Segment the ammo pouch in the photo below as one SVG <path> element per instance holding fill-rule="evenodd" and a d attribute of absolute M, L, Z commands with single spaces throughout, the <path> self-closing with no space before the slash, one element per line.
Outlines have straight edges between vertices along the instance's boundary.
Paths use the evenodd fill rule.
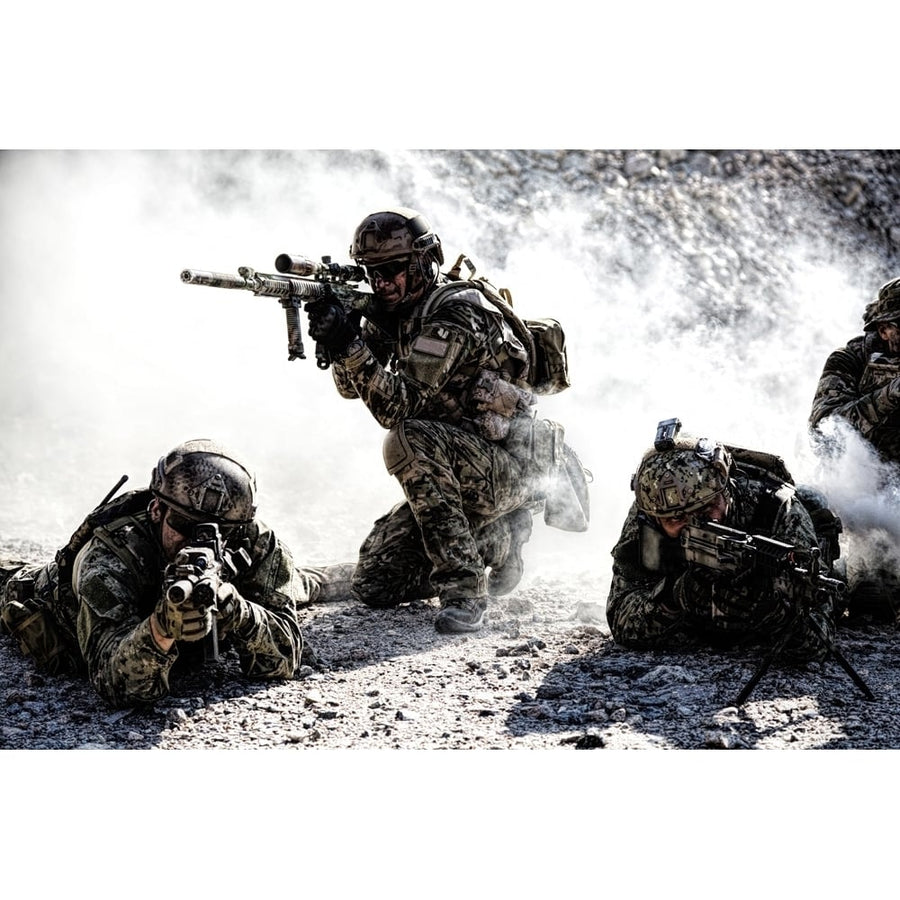
<path fill-rule="evenodd" d="M 0 618 L 4 627 L 17 641 L 23 654 L 32 657 L 38 669 L 52 675 L 77 673 L 81 668 L 80 658 L 69 645 L 63 632 L 56 623 L 48 604 L 41 598 L 35 596 L 34 588 L 35 582 L 32 577 L 12 578 L 6 586 L 6 599 L 0 610 Z"/>
<path fill-rule="evenodd" d="M 534 398 L 531 392 L 518 387 L 503 378 L 496 371 L 484 369 L 479 371 L 469 392 L 469 399 L 473 415 L 473 421 L 480 436 L 492 442 L 501 441 L 506 438 L 509 432 L 512 419 L 522 412 L 528 412 L 534 403 Z"/>

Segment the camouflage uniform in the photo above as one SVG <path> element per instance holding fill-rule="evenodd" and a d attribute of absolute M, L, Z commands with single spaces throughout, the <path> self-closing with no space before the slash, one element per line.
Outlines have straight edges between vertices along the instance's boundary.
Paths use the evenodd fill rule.
<path fill-rule="evenodd" d="M 879 333 L 880 326 L 897 325 L 900 321 L 900 279 L 892 279 L 881 286 L 875 299 L 867 305 L 863 316 L 864 334 L 854 338 L 844 347 L 833 352 L 827 359 L 814 396 L 809 423 L 813 429 L 831 415 L 846 421 L 866 439 L 885 461 L 900 462 L 900 358 Z"/>
<path fill-rule="evenodd" d="M 704 643 L 718 647 L 773 643 L 789 619 L 789 610 L 762 585 L 743 577 L 718 574 L 684 561 L 679 539 L 666 537 L 634 503 L 613 552 L 613 575 L 607 606 L 607 618 L 615 641 L 636 649 L 677 648 Z M 819 545 L 812 520 L 790 485 L 762 477 L 735 463 L 728 486 L 732 503 L 725 524 L 742 531 L 762 534 L 784 542 L 809 548 Z M 828 648 L 806 621 L 784 649 L 784 657 L 796 660 L 823 659 Z M 642 562 L 641 529 L 654 529 L 660 545 L 661 564 L 653 571 Z M 830 640 L 834 634 L 833 606 L 829 600 L 811 612 Z"/>
<path fill-rule="evenodd" d="M 813 429 L 829 416 L 838 416 L 849 424 L 876 449 L 885 461 L 900 462 L 900 387 L 893 382 L 900 373 L 900 358 L 887 355 L 888 349 L 876 332 L 855 337 L 843 348 L 834 351 L 827 359 L 816 389 L 809 421 Z"/>
<path fill-rule="evenodd" d="M 384 606 L 437 595 L 443 600 L 486 597 L 488 589 L 485 567 L 504 564 L 512 537 L 531 534 L 532 512 L 540 507 L 550 466 L 548 445 L 552 423 L 535 420 L 527 382 L 516 379 L 528 356 L 502 315 L 478 290 L 462 285 L 458 291 L 442 292 L 440 302 L 432 306 L 428 300 L 448 279 L 442 275 L 407 317 L 398 319 L 389 332 L 367 320 L 362 335 L 333 366 L 334 381 L 342 397 L 361 399 L 379 423 L 389 431 L 384 444 L 385 465 L 401 484 L 407 499 L 378 520 L 362 546 L 353 585 L 354 594 L 369 605 Z M 512 399 L 506 416 L 485 415 L 479 391 L 491 389 L 477 382 L 482 372 L 500 376 Z"/>
<path fill-rule="evenodd" d="M 864 332 L 830 354 L 826 361 L 816 389 L 809 420 L 814 449 L 824 454 L 841 451 L 838 440 L 821 435 L 819 426 L 832 416 L 847 423 L 875 450 L 881 460 L 893 467 L 900 463 L 900 358 L 879 332 L 879 325 L 900 324 L 900 279 L 894 279 L 882 285 L 875 299 L 867 305 L 863 316 Z M 850 616 L 864 615 L 891 622 L 900 619 L 900 575 L 893 570 L 892 554 L 876 554 L 870 561 L 868 553 L 855 561 L 850 594 Z M 891 481 L 891 473 L 880 473 L 885 483 Z"/>
<path fill-rule="evenodd" d="M 166 562 L 157 529 L 149 520 L 146 508 L 152 497 L 149 491 L 134 492 L 133 511 L 96 530 L 75 559 L 70 578 L 60 579 L 57 561 L 41 567 L 13 562 L 2 567 L 8 582 L 0 588 L 0 615 L 6 632 L 15 631 L 24 651 L 34 657 L 38 666 L 54 673 L 87 673 L 95 689 L 111 705 L 120 707 L 155 701 L 168 694 L 171 671 L 198 659 L 201 644 L 178 641 L 168 653 L 161 650 L 150 632 L 149 617 L 162 593 Z M 246 602 L 246 612 L 228 633 L 220 630 L 221 648 L 233 647 L 237 650 L 242 671 L 249 677 L 268 679 L 292 677 L 299 666 L 303 641 L 297 618 L 297 606 L 316 598 L 324 575 L 321 569 L 296 570 L 289 549 L 263 524 L 256 519 L 230 540 L 242 537 L 252 560 L 249 569 L 231 580 Z M 26 605 L 35 612 L 30 623 L 23 622 L 11 601 L 21 595 L 20 586 L 27 583 L 33 578 L 33 599 Z"/>

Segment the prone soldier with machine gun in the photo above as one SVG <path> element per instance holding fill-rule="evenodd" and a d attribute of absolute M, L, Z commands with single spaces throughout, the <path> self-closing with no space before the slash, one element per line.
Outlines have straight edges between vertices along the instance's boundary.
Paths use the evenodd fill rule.
<path fill-rule="evenodd" d="M 821 660 L 833 655 L 869 699 L 873 695 L 834 645 L 835 606 L 840 602 L 845 588 L 832 567 L 840 552 L 836 546 L 839 521 L 816 499 L 812 490 L 796 488 L 781 458 L 763 452 L 747 450 L 680 433 L 679 419 L 661 421 L 653 447 L 646 452 L 631 482 L 636 497 L 613 553 L 613 576 L 606 613 L 615 641 L 637 649 L 676 648 L 704 643 L 722 648 L 756 643 L 770 650 L 761 665 L 736 701 L 741 705 L 777 656 L 793 662 Z M 831 518 L 831 533 L 821 524 Z"/>
<path fill-rule="evenodd" d="M 735 705 L 740 706 L 747 700 L 753 689 L 802 623 L 808 623 L 818 634 L 830 653 L 868 699 L 875 699 L 870 689 L 836 646 L 832 635 L 823 627 L 812 613 L 818 607 L 828 604 L 834 607 L 846 588 L 845 582 L 822 574 L 820 547 L 807 548 L 799 547 L 761 535 L 753 535 L 713 522 L 690 524 L 681 532 L 680 539 L 686 562 L 717 572 L 757 579 L 767 584 L 774 596 L 790 613 L 781 638 L 773 646 L 735 701 Z"/>

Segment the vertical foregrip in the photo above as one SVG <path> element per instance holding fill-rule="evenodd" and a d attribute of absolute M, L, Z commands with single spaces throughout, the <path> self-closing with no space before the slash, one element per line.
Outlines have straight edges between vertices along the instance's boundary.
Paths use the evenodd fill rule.
<path fill-rule="evenodd" d="M 302 338 L 300 307 L 299 301 L 284 302 L 288 339 L 288 362 L 297 358 L 306 359 Z"/>

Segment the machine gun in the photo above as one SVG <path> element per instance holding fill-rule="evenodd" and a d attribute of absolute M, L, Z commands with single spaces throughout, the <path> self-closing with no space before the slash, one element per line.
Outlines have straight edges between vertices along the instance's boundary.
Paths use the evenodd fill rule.
<path fill-rule="evenodd" d="M 178 552 L 173 562 L 166 568 L 167 598 L 174 603 L 182 603 L 191 600 L 199 607 L 216 609 L 218 590 L 223 581 L 228 581 L 251 566 L 251 560 L 246 550 L 242 548 L 234 552 L 226 549 L 217 524 L 213 523 L 199 523 L 195 526 L 190 543 Z M 215 623 L 203 643 L 205 661 L 215 661 L 219 659 L 218 637 L 217 627 Z"/>
<path fill-rule="evenodd" d="M 323 256 L 320 264 L 306 257 L 281 254 L 275 259 L 275 267 L 280 274 L 262 274 L 249 267 L 239 267 L 237 275 L 188 269 L 181 271 L 181 282 L 221 288 L 247 290 L 258 296 L 276 297 L 285 310 L 288 339 L 288 361 L 306 358 L 303 344 L 300 317 L 301 304 L 305 302 L 307 306 L 320 301 L 339 304 L 348 312 L 366 313 L 372 294 L 355 287 L 367 277 L 362 267 L 332 263 L 330 256 Z M 326 348 L 317 342 L 315 354 L 318 368 L 328 369 L 332 361 Z"/>
<path fill-rule="evenodd" d="M 756 685 L 804 621 L 811 625 L 829 652 L 869 700 L 875 699 L 870 689 L 835 645 L 833 640 L 809 612 L 827 596 L 838 597 L 845 589 L 844 582 L 824 575 L 821 570 L 819 547 L 803 548 L 760 535 L 752 535 L 711 521 L 700 525 L 689 525 L 682 530 L 680 541 L 686 560 L 714 571 L 732 574 L 758 573 L 769 578 L 777 595 L 790 605 L 790 618 L 781 636 L 738 696 L 734 705 L 739 706 L 745 702 Z"/>

